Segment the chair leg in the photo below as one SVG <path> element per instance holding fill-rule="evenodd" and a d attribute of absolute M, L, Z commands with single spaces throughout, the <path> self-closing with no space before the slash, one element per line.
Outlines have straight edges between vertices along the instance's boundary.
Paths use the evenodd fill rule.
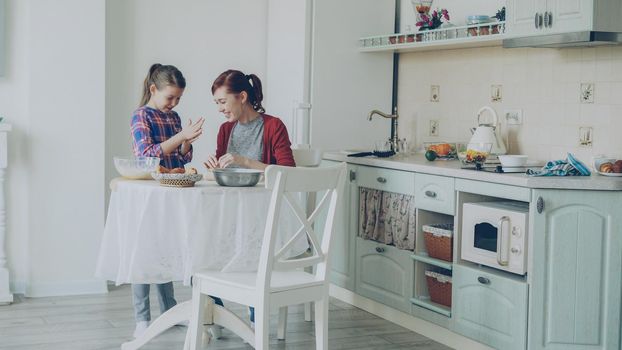
<path fill-rule="evenodd" d="M 311 302 L 307 302 L 303 304 L 304 306 L 304 320 L 308 322 L 311 322 L 313 319 L 312 307 L 312 303 Z"/>
<path fill-rule="evenodd" d="M 287 321 L 288 313 L 288 306 L 279 308 L 278 326 L 277 331 L 277 339 L 280 340 L 285 340 L 286 334 Z"/>
<path fill-rule="evenodd" d="M 328 298 L 326 298 L 315 302 L 315 326 L 316 348 L 318 350 L 328 350 Z"/>
<path fill-rule="evenodd" d="M 203 326 L 205 317 L 204 310 L 208 296 L 201 293 L 200 290 L 200 283 L 196 283 L 193 287 L 192 298 L 192 309 L 190 321 L 188 328 L 189 335 L 186 340 L 189 340 L 189 350 L 196 350 L 202 347 Z"/>
<path fill-rule="evenodd" d="M 270 318 L 269 307 L 266 305 L 255 306 L 255 350 L 269 350 L 269 334 Z"/>

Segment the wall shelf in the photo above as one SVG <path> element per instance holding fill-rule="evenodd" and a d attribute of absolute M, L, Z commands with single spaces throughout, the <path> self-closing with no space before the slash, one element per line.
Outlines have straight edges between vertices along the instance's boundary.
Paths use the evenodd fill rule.
<path fill-rule="evenodd" d="M 501 46 L 505 35 L 505 22 L 492 22 L 483 24 L 454 27 L 411 33 L 397 33 L 360 38 L 359 41 L 359 48 L 360 52 L 380 52 L 384 51 L 403 52 L 455 49 L 466 48 L 496 46 Z"/>

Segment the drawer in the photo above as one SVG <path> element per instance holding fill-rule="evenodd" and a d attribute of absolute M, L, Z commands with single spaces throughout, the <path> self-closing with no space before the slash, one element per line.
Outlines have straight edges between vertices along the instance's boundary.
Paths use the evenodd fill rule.
<path fill-rule="evenodd" d="M 415 176 L 415 207 L 422 209 L 451 215 L 455 215 L 455 183 L 454 178 L 448 177 L 424 174 L 417 173 Z"/>
<path fill-rule="evenodd" d="M 381 190 L 391 192 L 411 195 L 415 195 L 415 174 L 411 172 L 364 166 L 358 166 L 356 178 L 358 186 Z"/>
<path fill-rule="evenodd" d="M 356 293 L 373 300 L 404 312 L 409 313 L 411 309 L 411 299 L 413 294 L 414 264 L 411 258 L 412 252 L 400 249 L 373 241 L 356 237 L 356 270 L 355 289 Z"/>
<path fill-rule="evenodd" d="M 528 287 L 526 283 L 515 278 L 503 276 L 483 270 L 460 265 L 454 265 L 452 281 L 453 285 L 453 305 L 454 331 L 497 349 L 520 350 L 526 350 L 528 297 Z"/>

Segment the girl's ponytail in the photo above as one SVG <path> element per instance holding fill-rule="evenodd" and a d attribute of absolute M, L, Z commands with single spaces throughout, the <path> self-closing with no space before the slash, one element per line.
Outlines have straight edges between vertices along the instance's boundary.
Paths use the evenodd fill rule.
<path fill-rule="evenodd" d="M 146 105 L 149 101 L 151 97 L 150 87 L 153 83 L 157 89 L 160 89 L 167 85 L 176 86 L 182 89 L 184 89 L 186 85 L 185 79 L 180 71 L 175 67 L 171 65 L 164 65 L 157 63 L 151 66 L 143 84 L 143 92 L 139 107 Z"/>
<path fill-rule="evenodd" d="M 260 79 L 254 74 L 247 75 L 251 83 L 252 91 L 253 92 L 252 97 L 250 100 L 253 109 L 259 113 L 265 113 L 265 109 L 263 107 L 261 103 L 263 99 L 262 85 Z"/>

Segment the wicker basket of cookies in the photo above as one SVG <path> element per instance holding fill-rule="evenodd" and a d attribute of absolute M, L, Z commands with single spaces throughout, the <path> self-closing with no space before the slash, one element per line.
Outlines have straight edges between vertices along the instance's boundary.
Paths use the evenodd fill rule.
<path fill-rule="evenodd" d="M 171 169 L 161 166 L 160 165 L 159 169 L 151 174 L 154 179 L 158 181 L 162 186 L 175 187 L 193 187 L 197 181 L 199 181 L 203 178 L 203 174 L 199 174 L 195 168 L 175 168 Z"/>

